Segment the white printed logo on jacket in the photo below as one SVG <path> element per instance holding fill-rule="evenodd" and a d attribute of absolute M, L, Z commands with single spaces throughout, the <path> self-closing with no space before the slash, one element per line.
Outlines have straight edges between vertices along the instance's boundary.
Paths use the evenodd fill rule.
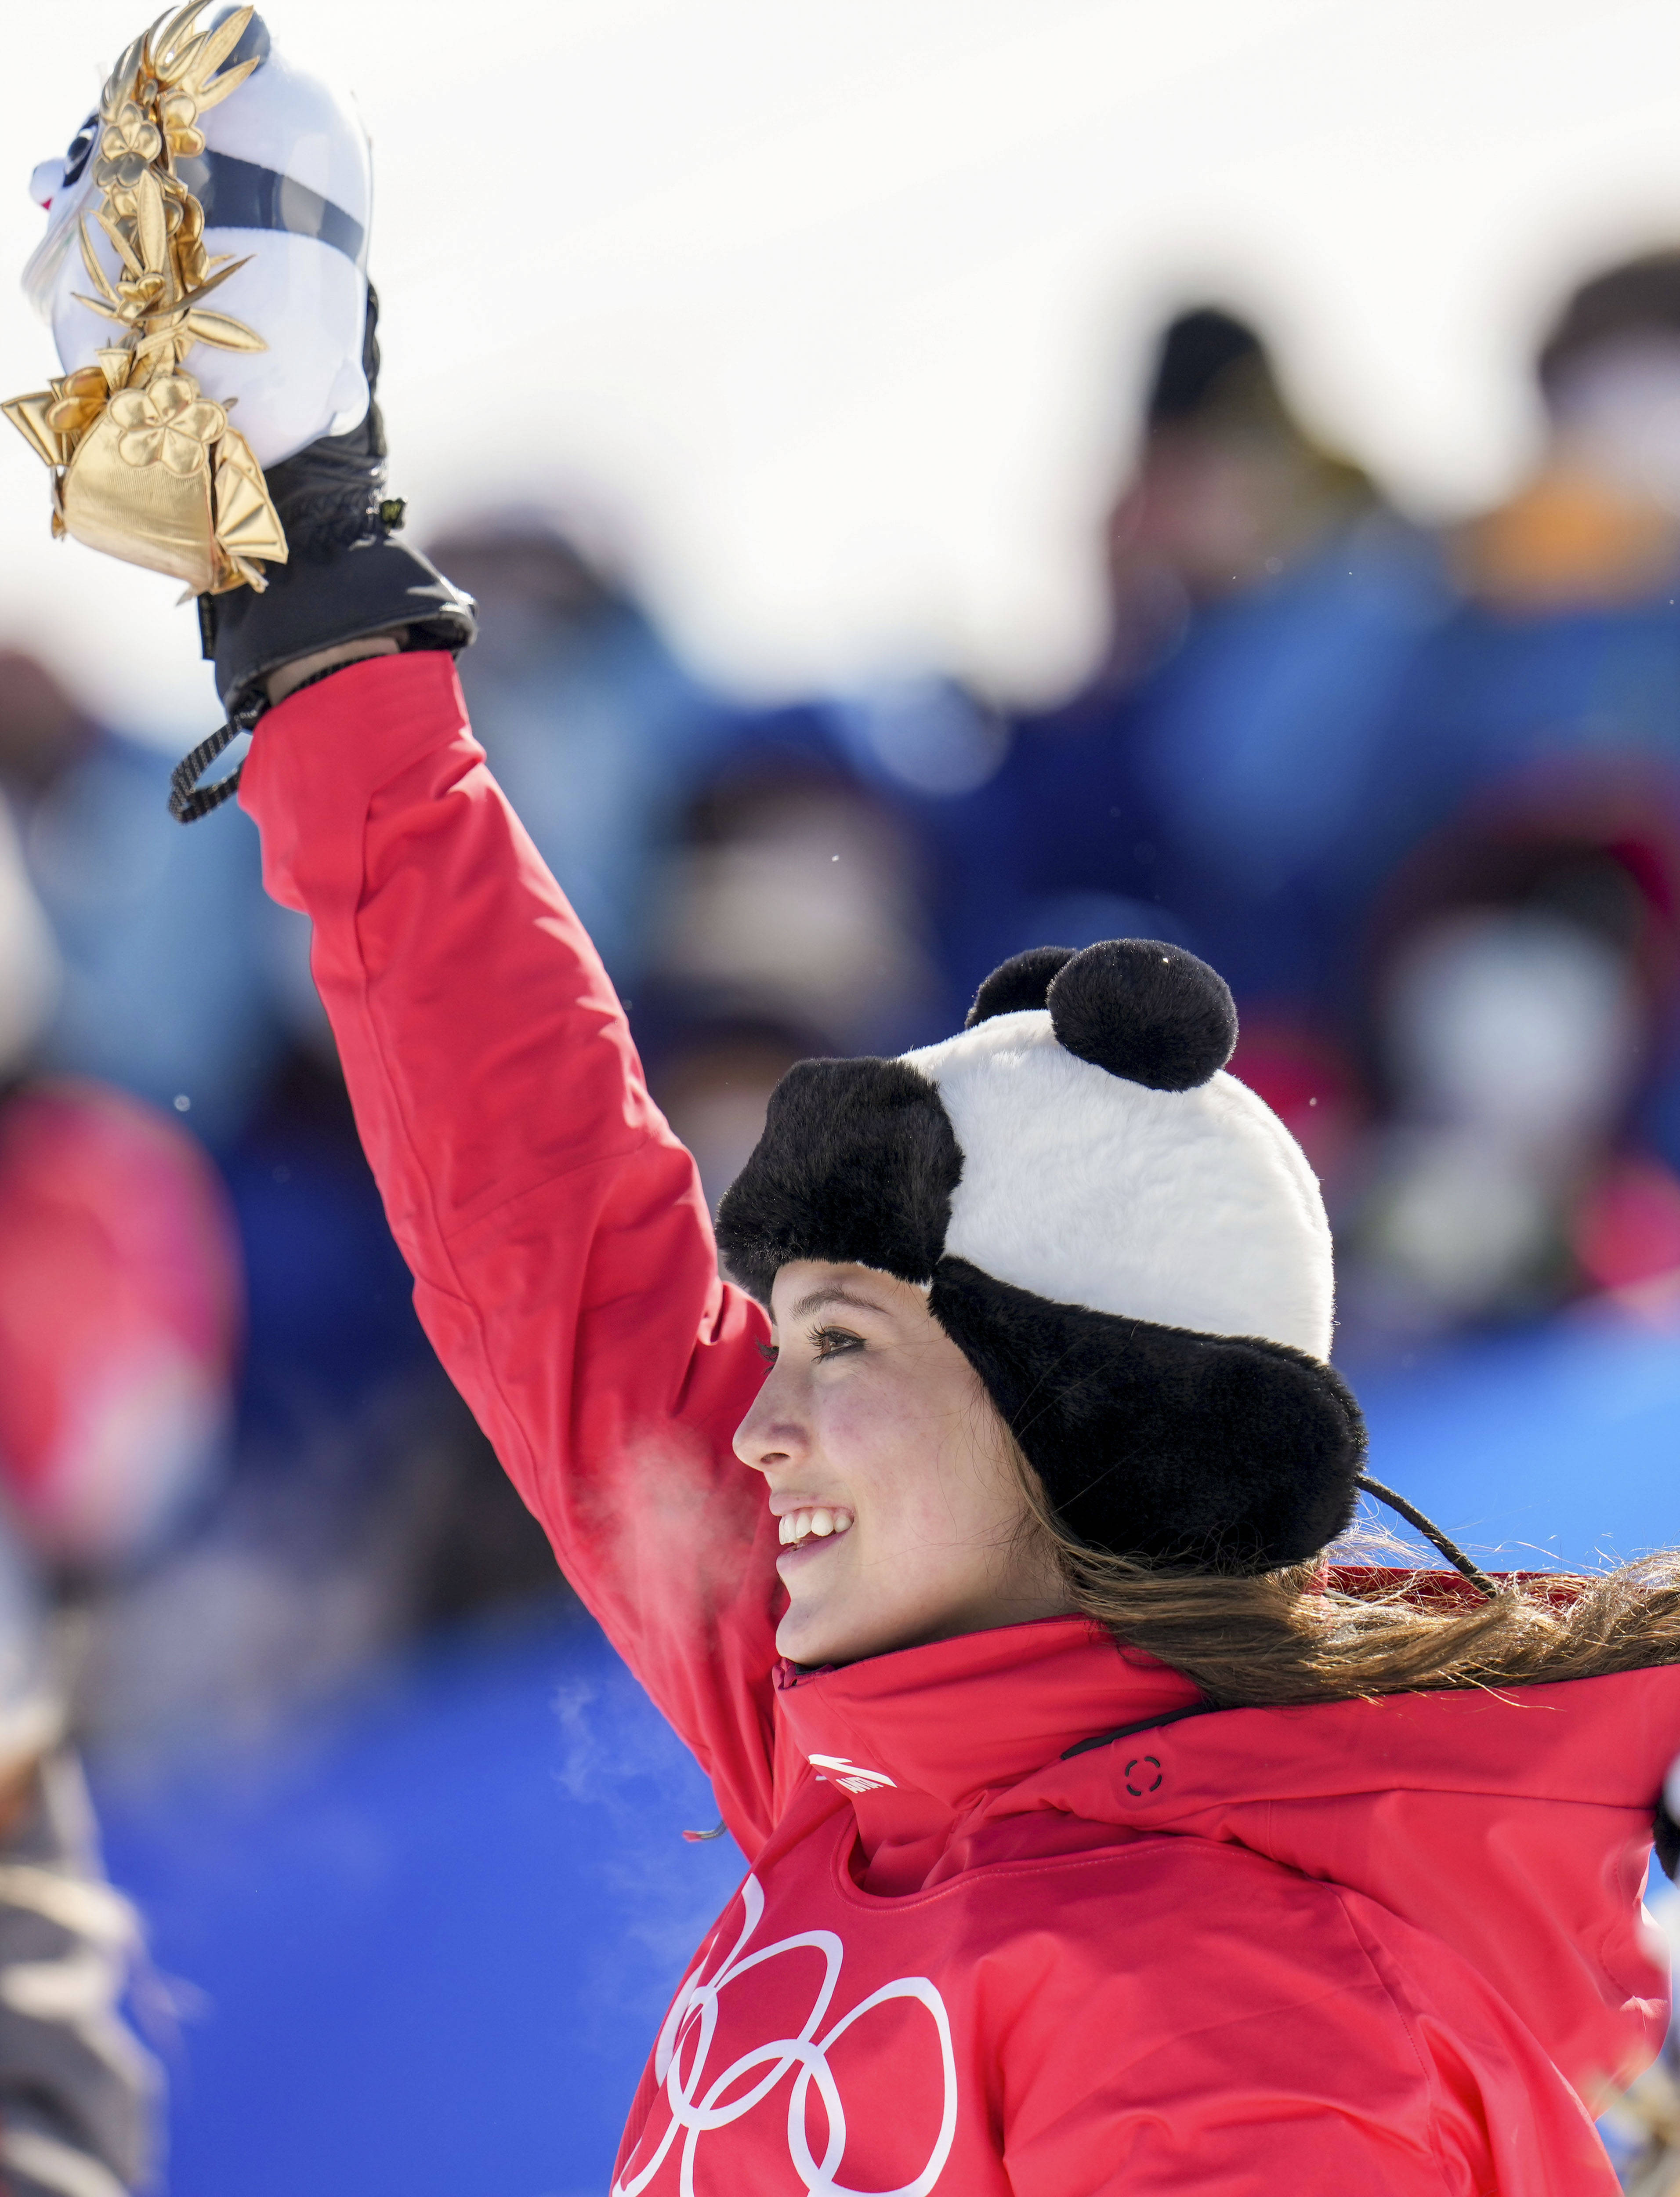
<path fill-rule="evenodd" d="M 930 2197 L 949 2156 L 956 2132 L 958 2096 L 951 2027 L 944 2000 L 927 1977 L 898 1978 L 872 1991 L 818 2035 L 837 1993 L 845 1949 L 837 1933 L 820 1929 L 794 1934 L 750 1952 L 747 1948 L 765 1910 L 764 1892 L 750 1874 L 741 1888 L 744 1922 L 734 1946 L 710 1979 L 698 1967 L 678 1994 L 658 2038 L 653 2067 L 671 2112 L 669 2125 L 646 2162 L 614 2183 L 611 2197 L 640 2197 L 657 2176 L 681 2131 L 679 2188 L 682 2197 L 694 2197 L 694 2162 L 702 2138 L 727 2128 L 769 2099 L 786 2076 L 792 2076 L 786 2110 L 786 2137 L 792 2165 L 810 2197 L 861 2197 L 837 2179 L 847 2142 L 847 2115 L 828 2055 L 838 2039 L 874 2010 L 895 1999 L 920 2003 L 930 2019 L 942 2082 L 942 2110 L 934 2145 L 919 2173 L 894 2190 L 870 2194 L 870 2197 Z M 724 1993 L 750 1973 L 805 1949 L 821 1956 L 823 1979 L 799 2032 L 751 2046 L 708 2080 L 709 2063 Z M 828 2132 L 821 2159 L 813 2155 L 808 2124 L 812 2085 L 815 2086 Z M 737 1992 L 736 2009 L 750 1996 Z M 645 2130 L 639 2154 L 652 2137 Z"/>

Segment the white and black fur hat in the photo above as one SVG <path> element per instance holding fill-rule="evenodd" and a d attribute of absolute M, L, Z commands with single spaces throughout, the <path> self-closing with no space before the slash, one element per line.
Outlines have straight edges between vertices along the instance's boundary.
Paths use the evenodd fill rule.
<path fill-rule="evenodd" d="M 973 1363 L 1068 1527 L 1087 1544 L 1169 1568 L 1258 1572 L 1312 1556 L 1350 1522 L 1366 1443 L 1358 1405 L 1329 1362 L 1333 1292 L 1331 1239 L 1318 1184 L 1298 1145 L 1263 1101 L 1224 1070 L 1237 1033 L 1231 993 L 1214 971 L 1180 948 L 1148 940 L 1023 953 L 988 977 L 959 1035 L 897 1058 L 803 1061 L 772 1094 L 764 1135 L 720 1209 L 719 1242 L 729 1270 L 763 1302 L 780 1266 L 796 1258 L 860 1263 L 929 1289 L 930 1310 Z"/>

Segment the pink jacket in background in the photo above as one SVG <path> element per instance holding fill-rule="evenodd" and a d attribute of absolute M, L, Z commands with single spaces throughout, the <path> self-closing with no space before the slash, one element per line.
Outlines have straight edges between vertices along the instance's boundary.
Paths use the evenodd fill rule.
<path fill-rule="evenodd" d="M 259 728 L 240 797 L 262 828 L 269 889 L 315 921 L 315 965 L 360 1123 L 428 1332 L 590 1608 L 708 1773 L 751 1869 L 679 1990 L 634 2105 L 613 2188 L 624 2197 L 798 2197 L 801 2192 L 953 2197 L 1550 2197 L 1616 2188 L 1584 2101 L 1648 2061 L 1663 2035 L 1666 1979 L 1640 1934 L 1640 1902 L 1660 1778 L 1680 1743 L 1680 1672 L 1666 1668 L 1497 1695 L 1449 1692 L 1301 1708 L 1200 1713 L 1187 1680 L 1074 1618 L 996 1630 L 811 1673 L 778 1664 L 774 1525 L 730 1440 L 762 1377 L 762 1313 L 720 1279 L 696 1172 L 649 1100 L 622 1013 L 588 940 L 484 766 L 447 657 L 421 653 L 359 664 L 282 704 Z"/>
<path fill-rule="evenodd" d="M 202 1488 L 226 1441 L 244 1290 L 240 1250 L 225 1191 L 200 1145 L 171 1117 L 130 1094 L 86 1079 L 50 1078 L 0 1099 L 0 1479 L 11 1518 L 38 1557 L 90 1570 L 121 1565 L 150 1551 Z"/>

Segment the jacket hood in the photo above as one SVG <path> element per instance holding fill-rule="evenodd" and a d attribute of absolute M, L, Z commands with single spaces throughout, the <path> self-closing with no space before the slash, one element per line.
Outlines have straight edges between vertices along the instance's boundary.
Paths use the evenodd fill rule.
<path fill-rule="evenodd" d="M 1494 1986 L 1584 2096 L 1645 2064 L 1660 2044 L 1668 2009 L 1666 1965 L 1641 1905 L 1663 1775 L 1680 1747 L 1680 1667 L 1493 1691 L 1436 1691 L 1301 1707 L 1206 1711 L 1189 1679 L 1078 1618 L 1057 1618 L 934 1643 L 830 1670 L 779 1673 L 781 1779 L 787 1788 L 811 1772 L 843 1791 L 858 1821 L 857 1875 L 870 1892 L 911 1895 L 981 1864 L 1163 1835 L 1235 1843 L 1295 1871 L 1365 1894 L 1452 1948 Z"/>

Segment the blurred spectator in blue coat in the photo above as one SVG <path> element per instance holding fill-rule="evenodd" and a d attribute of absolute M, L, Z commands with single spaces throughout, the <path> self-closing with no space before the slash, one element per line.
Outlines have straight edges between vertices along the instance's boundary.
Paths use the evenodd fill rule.
<path fill-rule="evenodd" d="M 894 1052 L 929 1035 L 941 1017 L 940 986 L 924 940 L 924 858 L 912 797 L 876 744 L 891 718 L 885 706 L 820 702 L 743 716 L 687 804 L 650 907 L 648 979 L 637 1017 L 655 1097 L 696 1157 L 713 1207 L 757 1142 L 770 1090 L 796 1058 L 837 1052 Z"/>
<path fill-rule="evenodd" d="M 1289 413 L 1259 337 L 1231 316 L 1208 307 L 1183 315 L 1164 332 L 1135 474 L 1117 501 L 1107 534 L 1113 628 L 1106 656 L 1086 689 L 1057 710 L 1021 721 L 1009 760 L 964 826 L 976 846 L 960 850 L 970 887 L 952 902 L 945 927 L 953 948 L 971 939 L 970 979 L 1022 943 L 1152 930 L 1192 945 L 1227 973 L 1241 1001 L 1295 1005 L 1314 996 L 1324 944 L 1325 855 L 1361 826 L 1364 792 L 1394 684 L 1448 599 L 1434 550 L 1388 513 L 1364 474 L 1317 443 Z"/>
<path fill-rule="evenodd" d="M 635 995 L 648 947 L 647 925 L 658 867 L 693 787 L 727 736 L 733 715 L 687 673 L 624 583 L 547 513 L 514 508 L 460 525 L 429 545 L 432 554 L 478 601 L 479 637 L 460 666 L 476 733 L 528 831 L 589 930 L 619 990 Z"/>
<path fill-rule="evenodd" d="M 1455 534 L 1446 546 L 1460 597 L 1421 646 L 1393 699 L 1372 780 L 1362 849 L 1370 920 L 1348 925 L 1330 992 L 1345 1027 L 1361 1029 L 1380 1117 L 1345 1196 L 1347 1305 L 1354 1324 L 1399 1334 L 1543 1310 L 1586 1289 L 1648 1312 L 1680 1307 L 1680 1039 L 1673 970 L 1680 942 L 1680 251 L 1631 260 L 1590 280 L 1565 304 L 1536 362 L 1548 437 L 1535 473 L 1506 504 Z M 1505 1060 L 1506 1102 L 1493 1099 L 1488 1049 Z"/>
<path fill-rule="evenodd" d="M 219 828 L 183 832 L 166 814 L 170 760 L 163 752 L 92 721 L 42 662 L 18 649 L 0 650 L 0 789 L 11 803 L 32 887 L 47 914 L 63 970 L 53 1017 L 40 1045 L 43 1065 L 98 1076 L 166 1109 L 182 1111 L 212 1146 L 231 1140 L 248 1117 L 287 1041 L 273 972 L 293 930 L 262 894 L 257 836 L 242 816 L 229 814 Z"/>
<path fill-rule="evenodd" d="M 1448 548 L 1462 598 L 1419 653 L 1392 714 L 1377 797 L 1393 845 L 1400 849 L 1442 826 L 1470 798 L 1547 763 L 1570 759 L 1591 773 L 1613 773 L 1635 758 L 1660 775 L 1680 768 L 1680 251 L 1652 254 L 1596 276 L 1568 302 L 1538 354 L 1538 373 L 1549 438 L 1534 475 L 1506 505 L 1459 531 Z"/>
<path fill-rule="evenodd" d="M 1112 620 L 1105 656 L 1083 690 L 1058 708 L 1018 720 L 1004 767 L 972 799 L 928 820 L 935 855 L 934 903 L 941 955 L 962 992 L 1007 954 L 1033 942 L 1081 945 L 1104 935 L 1160 935 L 1191 946 L 1228 975 L 1245 1016 L 1244 1069 L 1285 1116 L 1321 1167 L 1331 1165 L 1354 1127 L 1354 1067 L 1322 1012 L 1328 971 L 1364 884 L 1358 856 L 1396 691 L 1423 639 L 1450 611 L 1453 598 L 1436 546 L 1389 512 L 1364 472 L 1318 443 L 1293 416 L 1259 336 L 1226 312 L 1208 306 L 1180 315 L 1162 333 L 1135 470 L 1115 502 L 1105 538 Z"/>

